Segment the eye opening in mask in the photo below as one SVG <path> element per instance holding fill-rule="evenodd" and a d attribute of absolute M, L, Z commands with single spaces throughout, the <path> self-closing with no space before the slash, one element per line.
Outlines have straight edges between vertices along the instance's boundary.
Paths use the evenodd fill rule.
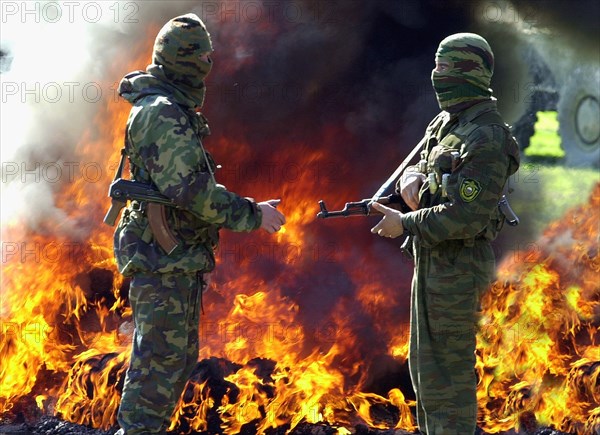
<path fill-rule="evenodd" d="M 206 63 L 212 63 L 212 59 L 211 56 L 213 52 L 203 52 L 198 55 L 199 60 L 200 60 Z"/>
<path fill-rule="evenodd" d="M 438 73 L 446 73 L 450 71 L 453 67 L 453 63 L 450 60 L 442 58 L 436 58 L 434 71 Z"/>

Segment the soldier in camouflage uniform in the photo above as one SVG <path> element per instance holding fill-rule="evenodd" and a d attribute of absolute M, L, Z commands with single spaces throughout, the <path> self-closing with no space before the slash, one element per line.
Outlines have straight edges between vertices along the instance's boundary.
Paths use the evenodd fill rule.
<path fill-rule="evenodd" d="M 480 297 L 494 278 L 495 260 L 490 243 L 496 236 L 504 221 L 497 205 L 509 176 L 517 171 L 519 164 L 518 147 L 497 110 L 495 100 L 489 87 L 494 65 L 493 53 L 486 40 L 476 34 L 460 33 L 448 37 L 441 42 L 435 57 L 436 67 L 432 73 L 432 82 L 442 111 L 427 127 L 420 163 L 407 169 L 397 184 L 397 190 L 413 212 L 403 213 L 376 203 L 371 205 L 385 216 L 371 231 L 385 237 L 397 237 L 406 231 L 412 236 L 415 265 L 411 297 L 411 324 L 409 360 L 411 376 L 417 399 L 417 418 L 420 431 L 429 435 L 465 435 L 475 433 L 477 415 L 475 357 L 477 314 Z"/>
<path fill-rule="evenodd" d="M 229 191 L 214 181 L 214 162 L 200 142 L 209 132 L 206 118 L 197 111 L 203 104 L 205 93 L 204 80 L 212 68 L 212 43 L 204 24 L 196 15 L 188 14 L 170 20 L 160 31 L 155 41 L 152 63 L 146 70 L 130 73 L 120 82 L 119 93 L 133 105 L 126 127 L 125 152 L 129 158 L 132 177 L 137 181 L 153 184 L 157 190 L 174 201 L 178 207 L 166 207 L 166 220 L 180 243 L 172 253 L 165 252 L 152 234 L 146 214 L 146 204 L 134 201 L 124 212 L 115 233 L 114 248 L 119 271 L 131 279 L 129 296 L 135 324 L 131 362 L 127 372 L 118 415 L 119 433 L 128 435 L 164 433 L 187 380 L 197 361 L 199 316 L 202 289 L 205 285 L 206 276 L 215 266 L 214 252 L 220 227 L 235 231 L 251 231 L 261 228 L 273 234 L 286 222 L 284 217 L 274 206 L 279 202 L 274 200 L 258 203 Z"/>

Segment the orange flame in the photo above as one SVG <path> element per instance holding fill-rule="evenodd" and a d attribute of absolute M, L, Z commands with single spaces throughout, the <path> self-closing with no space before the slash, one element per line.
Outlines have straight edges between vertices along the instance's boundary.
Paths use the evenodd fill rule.
<path fill-rule="evenodd" d="M 520 427 L 522 417 L 528 413 L 534 416 L 538 424 L 546 426 L 552 425 L 561 430 L 580 434 L 591 433 L 589 427 L 597 428 L 600 391 L 597 380 L 600 363 L 599 331 L 600 293 L 599 281 L 600 259 L 598 252 L 598 227 L 600 204 L 600 184 L 592 192 L 591 203 L 571 211 L 560 221 L 549 226 L 536 248 L 526 252 L 518 252 L 515 258 L 507 258 L 499 269 L 498 280 L 483 299 L 484 316 L 478 342 L 478 371 L 481 379 L 478 392 L 483 428 L 491 433 Z"/>

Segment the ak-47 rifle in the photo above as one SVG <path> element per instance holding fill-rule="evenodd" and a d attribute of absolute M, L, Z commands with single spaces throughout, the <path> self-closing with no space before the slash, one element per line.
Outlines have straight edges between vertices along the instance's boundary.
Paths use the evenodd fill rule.
<path fill-rule="evenodd" d="M 421 150 L 426 142 L 424 138 L 415 147 L 398 167 L 394 172 L 371 198 L 355 202 L 347 202 L 342 210 L 329 211 L 323 200 L 319 201 L 320 211 L 316 217 L 323 219 L 333 217 L 364 216 L 370 216 L 372 213 L 381 214 L 373 210 L 370 204 L 376 202 L 384 205 L 393 204 L 398 204 L 401 212 L 405 213 L 411 210 L 400 195 L 390 193 L 394 188 L 397 181 L 408 165 Z M 498 208 L 501 214 L 506 218 L 506 222 L 511 226 L 515 226 L 519 224 L 519 219 L 510 206 L 506 195 L 503 195 L 498 203 Z M 410 252 L 412 241 L 410 236 L 405 239 L 401 249 L 407 256 L 412 257 Z"/>
<path fill-rule="evenodd" d="M 160 193 L 156 188 L 149 184 L 121 178 L 124 166 L 125 152 L 125 147 L 121 152 L 121 159 L 113 181 L 110 185 L 108 195 L 111 199 L 111 205 L 104 219 L 104 223 L 113 226 L 121 210 L 127 205 L 127 201 L 137 201 L 144 204 L 146 214 L 148 218 L 149 224 L 158 244 L 169 254 L 173 252 L 178 246 L 178 240 L 172 232 L 168 225 L 165 206 L 176 207 L 178 206 L 169 198 Z"/>
<path fill-rule="evenodd" d="M 371 208 L 371 202 L 377 202 L 384 205 L 393 204 L 397 204 L 402 212 L 408 212 L 410 209 L 400 195 L 391 193 L 397 181 L 408 165 L 424 146 L 425 140 L 423 139 L 414 148 L 393 173 L 370 199 L 364 199 L 360 201 L 346 203 L 344 209 L 337 211 L 329 211 L 323 200 L 319 201 L 320 211 L 317 215 L 317 218 L 322 218 L 356 216 L 368 216 L 373 213 L 380 214 Z"/>
<path fill-rule="evenodd" d="M 108 195 L 112 200 L 111 205 L 104 219 L 105 223 L 113 227 L 121 209 L 125 207 L 128 200 L 134 200 L 160 204 L 168 206 L 176 207 L 176 204 L 169 198 L 165 196 L 158 191 L 151 185 L 140 182 L 118 178 L 111 183 Z"/>
<path fill-rule="evenodd" d="M 329 211 L 323 200 L 319 201 L 320 211 L 317 215 L 317 218 L 321 218 L 357 216 L 368 216 L 372 213 L 381 214 L 372 209 L 370 205 L 373 201 L 384 205 L 393 204 L 398 204 L 401 212 L 409 212 L 411 210 L 400 195 L 391 193 L 397 181 L 408 165 L 421 150 L 426 142 L 423 138 L 415 147 L 402 162 L 390 177 L 385 181 L 372 198 L 359 201 L 346 203 L 342 210 L 333 211 Z M 519 224 L 519 218 L 511 208 L 506 195 L 503 194 L 498 203 L 498 207 L 501 214 L 506 218 L 506 222 L 511 226 L 515 226 Z"/>

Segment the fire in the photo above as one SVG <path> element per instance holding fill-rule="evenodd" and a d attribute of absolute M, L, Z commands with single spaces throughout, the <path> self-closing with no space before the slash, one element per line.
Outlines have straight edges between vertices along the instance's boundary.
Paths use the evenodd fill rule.
<path fill-rule="evenodd" d="M 226 434 L 238 433 L 251 424 L 259 434 L 280 426 L 290 430 L 302 423 L 325 423 L 337 428 L 340 435 L 358 423 L 375 428 L 415 429 L 410 388 L 399 389 L 400 379 L 391 379 L 405 367 L 408 351 L 408 320 L 410 263 L 402 264 L 398 248 L 370 238 L 368 221 L 357 219 L 338 222 L 315 222 L 317 200 L 332 200 L 340 204 L 355 197 L 365 188 L 339 150 L 357 143 L 342 126 L 324 125 L 307 136 L 291 134 L 274 138 L 278 145 L 262 152 L 239 130 L 214 135 L 205 142 L 223 168 L 217 175 L 231 190 L 263 200 L 281 195 L 288 224 L 275 238 L 262 234 L 224 234 L 213 287 L 206 293 L 200 331 L 201 359 L 171 420 L 171 428 L 181 433 L 209 430 L 214 420 Z M 74 237 L 52 235 L 52 227 L 22 235 L 17 223 L 5 229 L 5 240 L 17 240 L 16 234 L 40 250 L 26 253 L 25 260 L 37 256 L 45 261 L 24 261 L 18 249 L 3 266 L 2 337 L 0 344 L 2 390 L 0 400 L 3 415 L 32 406 L 74 422 L 106 429 L 114 424 L 130 349 L 131 312 L 124 298 L 127 283 L 116 273 L 112 250 L 112 229 L 99 223 L 108 206 L 106 194 L 110 174 L 98 183 L 75 182 L 61 187 L 54 199 L 73 226 L 88 229 Z M 600 185 L 585 208 L 577 209 L 549 227 L 536 250 L 517 253 L 500 265 L 498 279 L 485 298 L 478 349 L 480 426 L 490 433 L 521 427 L 531 421 L 584 435 L 600 428 L 600 350 L 598 346 L 599 302 L 598 210 L 600 205 Z M 129 107 L 124 102 L 107 101 L 94 122 L 100 132 L 82 137 L 78 154 L 112 169 L 117 164 Z M 265 159 L 267 171 L 260 177 L 248 180 L 238 170 L 257 156 Z M 148 64 L 151 39 L 133 50 L 145 55 L 131 62 L 131 70 Z M 249 58 L 225 65 L 226 75 L 251 65 Z"/>
<path fill-rule="evenodd" d="M 92 255 L 99 252 L 109 258 L 109 250 L 98 245 L 87 253 L 80 246 L 70 241 L 55 241 L 50 245 L 45 237 L 35 237 L 27 241 L 31 247 L 44 247 L 41 255 L 46 255 L 45 260 L 22 262 L 18 257 L 3 268 L 3 285 L 11 291 L 3 295 L 2 304 L 3 326 L 1 348 L 3 364 L 2 375 L 3 387 L 1 401 L 4 413 L 10 410 L 16 398 L 29 394 L 36 385 L 43 385 L 45 379 L 37 379 L 38 372 L 45 370 L 57 373 L 67 373 L 73 364 L 73 354 L 85 348 L 92 348 L 102 345 L 102 334 L 107 329 L 108 311 L 101 301 L 88 300 L 85 276 L 93 262 Z M 115 349 L 113 341 L 109 346 L 100 347 L 99 353 Z M 51 385 L 47 391 L 50 396 L 57 394 L 57 385 Z M 88 328 L 81 327 L 84 322 Z"/>
<path fill-rule="evenodd" d="M 527 419 L 571 433 L 588 434 L 597 432 L 599 428 L 600 392 L 598 378 L 600 371 L 600 336 L 598 331 L 600 308 L 598 229 L 600 198 L 600 184 L 593 191 L 589 204 L 572 210 L 560 221 L 550 225 L 535 248 L 506 259 L 499 269 L 498 280 L 483 299 L 484 313 L 478 348 L 478 371 L 481 379 L 478 392 L 483 428 L 493 433 L 522 426 Z"/>
<path fill-rule="evenodd" d="M 99 180 L 94 176 L 75 178 L 71 183 L 63 183 L 60 191 L 55 192 L 54 205 L 67 212 L 51 216 L 41 228 L 25 229 L 16 221 L 2 227 L 3 251 L 2 288 L 2 338 L 0 345 L 2 361 L 0 403 L 3 415 L 9 413 L 17 404 L 19 412 L 29 413 L 29 394 L 36 394 L 35 403 L 43 412 L 64 412 L 71 420 L 107 426 L 110 422 L 100 417 L 102 408 L 90 416 L 86 405 L 99 406 L 88 396 L 91 391 L 101 396 L 113 391 L 106 409 L 117 409 L 118 400 L 113 383 L 116 378 L 110 363 L 101 374 L 92 363 L 116 352 L 121 363 L 128 358 L 128 342 L 117 336 L 121 318 L 126 318 L 130 309 L 118 295 L 124 281 L 116 272 L 112 251 L 112 229 L 99 223 L 107 207 L 105 179 Z M 78 161 L 92 162 L 108 171 L 113 171 L 118 161 L 123 140 L 122 131 L 129 109 L 126 104 L 108 99 L 91 124 L 99 128 L 94 134 L 92 129 L 80 141 L 76 149 Z M 81 368 L 80 385 L 73 384 L 73 376 Z M 74 403 L 68 403 L 68 397 L 73 399 Z M 106 90 L 112 85 L 106 82 Z M 110 374 L 111 379 L 102 379 Z"/>

